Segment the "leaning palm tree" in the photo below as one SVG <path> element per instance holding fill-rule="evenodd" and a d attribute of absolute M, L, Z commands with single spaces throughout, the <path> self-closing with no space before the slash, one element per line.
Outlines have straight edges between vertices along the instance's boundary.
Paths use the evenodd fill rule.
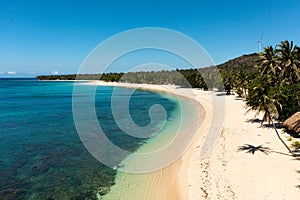
<path fill-rule="evenodd" d="M 248 113 L 251 110 L 255 110 L 257 116 L 259 113 L 263 113 L 262 121 L 261 123 L 262 125 L 264 121 L 268 121 L 268 122 L 270 126 L 271 114 L 278 118 L 278 109 L 280 109 L 280 105 L 279 102 L 273 97 L 277 94 L 276 93 L 272 88 L 273 82 L 274 77 L 270 75 L 266 75 L 257 79 L 250 85 L 248 98 L 247 99 L 246 106 L 249 107 Z"/>
<path fill-rule="evenodd" d="M 279 115 L 279 110 L 281 109 L 281 105 L 277 99 L 278 99 L 278 95 L 280 95 L 279 86 L 271 86 L 274 82 L 274 76 L 270 75 L 266 75 L 262 77 L 261 77 L 253 82 L 249 89 L 249 94 L 247 99 L 246 106 L 249 107 L 248 113 L 251 109 L 256 111 L 256 115 L 262 112 L 263 116 L 261 124 L 261 126 L 264 121 L 268 121 L 268 125 L 272 124 L 277 136 L 291 154 L 294 155 L 294 154 L 288 146 L 282 139 L 279 134 L 277 129 L 274 123 L 273 118 L 277 119 Z"/>
<path fill-rule="evenodd" d="M 296 46 L 294 46 L 292 40 L 291 42 L 284 40 L 286 41 L 282 41 L 279 45 L 278 44 L 275 51 L 277 55 L 278 64 L 280 69 L 280 77 L 285 78 L 283 79 L 288 79 L 293 88 L 295 94 L 297 99 L 298 105 L 299 107 L 300 105 L 299 97 L 295 88 L 295 82 L 297 82 L 300 78 L 300 48 Z"/>

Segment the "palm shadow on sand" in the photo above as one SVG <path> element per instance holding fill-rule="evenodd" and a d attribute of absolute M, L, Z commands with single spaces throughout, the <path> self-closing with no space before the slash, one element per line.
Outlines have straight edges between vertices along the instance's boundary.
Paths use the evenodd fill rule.
<path fill-rule="evenodd" d="M 267 155 L 270 153 L 271 153 L 271 149 L 268 147 L 263 147 L 262 145 L 256 146 L 248 144 L 244 144 L 244 145 L 238 147 L 237 151 L 239 152 L 241 151 L 245 151 L 247 153 L 255 154 L 255 152 L 259 151 Z"/>
<path fill-rule="evenodd" d="M 300 184 L 298 185 L 294 186 L 299 189 L 300 189 Z M 296 172 L 300 174 L 300 170 L 296 170 Z"/>
<path fill-rule="evenodd" d="M 244 144 L 244 145 L 238 147 L 237 150 L 238 152 L 243 151 L 245 151 L 247 153 L 256 154 L 254 153 L 258 151 L 263 153 L 267 155 L 271 153 L 275 153 L 287 156 L 290 156 L 290 154 L 286 153 L 273 150 L 271 148 L 267 147 L 265 147 L 261 145 L 256 146 L 248 144 Z M 300 161 L 300 158 L 299 159 Z"/>

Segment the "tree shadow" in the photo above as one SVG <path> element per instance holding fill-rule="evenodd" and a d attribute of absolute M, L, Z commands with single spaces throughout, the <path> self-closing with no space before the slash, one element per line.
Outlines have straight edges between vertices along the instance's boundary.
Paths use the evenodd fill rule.
<path fill-rule="evenodd" d="M 291 136 L 291 137 L 296 138 L 300 138 L 300 134 L 290 130 L 286 129 L 285 128 L 285 132 Z"/>
<path fill-rule="evenodd" d="M 253 123 L 260 123 L 263 121 L 257 118 L 254 119 L 249 119 L 245 121 L 247 122 L 250 123 L 248 122 Z"/>
<path fill-rule="evenodd" d="M 291 154 L 281 152 L 272 150 L 269 152 L 274 153 L 281 154 L 282 155 L 291 156 Z"/>
<path fill-rule="evenodd" d="M 271 153 L 271 149 L 268 147 L 263 147 L 262 145 L 256 146 L 248 144 L 244 144 L 244 145 L 238 147 L 237 151 L 239 152 L 241 151 L 245 151 L 247 153 L 255 154 L 255 152 L 259 151 L 267 155 Z"/>
<path fill-rule="evenodd" d="M 227 92 L 221 92 L 215 95 L 218 96 L 228 96 L 235 95 L 233 93 L 227 94 L 225 93 Z"/>
<path fill-rule="evenodd" d="M 256 118 L 254 119 L 250 119 L 246 120 L 246 122 L 251 123 L 260 123 L 261 125 L 262 121 L 263 120 Z M 277 129 L 279 129 L 283 128 L 283 123 L 279 122 L 275 123 L 274 124 Z M 273 128 L 273 125 L 272 124 L 268 124 L 266 121 L 263 125 L 262 123 L 262 127 L 269 128 Z"/>
<path fill-rule="evenodd" d="M 271 148 L 267 147 L 263 147 L 262 145 L 256 146 L 248 144 L 244 144 L 244 145 L 238 147 L 237 151 L 239 152 L 242 151 L 246 151 L 246 153 L 251 153 L 253 154 L 257 151 L 259 151 L 267 155 L 271 153 L 276 153 L 281 155 L 290 156 L 292 155 L 287 153 L 286 153 L 273 150 Z M 300 158 L 299 159 L 300 161 Z"/>
<path fill-rule="evenodd" d="M 274 124 L 277 129 L 282 129 L 283 128 L 283 124 L 279 122 L 275 123 Z M 272 128 L 273 128 L 273 125 L 271 124 L 266 123 L 261 125 L 263 126 L 261 127 Z"/>
<path fill-rule="evenodd" d="M 239 97 L 237 96 L 236 95 L 235 100 L 240 101 L 245 101 L 243 97 Z"/>
<path fill-rule="evenodd" d="M 296 157 L 292 160 L 300 161 L 300 156 L 293 156 Z"/>
<path fill-rule="evenodd" d="M 300 184 L 298 185 L 294 186 L 299 189 L 300 189 Z M 297 173 L 300 173 L 300 170 L 296 170 Z"/>

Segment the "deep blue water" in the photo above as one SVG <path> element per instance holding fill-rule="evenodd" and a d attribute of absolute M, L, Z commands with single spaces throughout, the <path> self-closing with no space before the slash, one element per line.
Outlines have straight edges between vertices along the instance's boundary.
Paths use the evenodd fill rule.
<path fill-rule="evenodd" d="M 75 128 L 72 112 L 72 100 L 73 82 L 56 82 L 38 81 L 34 79 L 0 79 L 0 199 L 95 199 L 97 191 L 103 194 L 109 191 L 109 187 L 114 184 L 114 179 L 116 171 L 103 165 L 89 154 L 80 140 Z M 114 87 L 97 87 L 95 101 L 97 117 L 102 128 L 111 141 L 125 150 L 132 151 L 136 150 L 145 140 L 132 137 L 122 132 L 113 119 L 110 99 Z M 151 105 L 158 104 L 163 105 L 167 112 L 167 119 L 171 121 L 177 106 L 176 102 L 160 94 L 148 91 L 136 90 L 131 97 L 129 108 L 131 116 L 135 123 L 145 127 L 150 121 L 148 112 Z M 81 86 L 87 91 L 92 86 Z M 119 101 L 126 97 L 119 96 Z M 127 89 L 123 88 L 125 95 Z"/>

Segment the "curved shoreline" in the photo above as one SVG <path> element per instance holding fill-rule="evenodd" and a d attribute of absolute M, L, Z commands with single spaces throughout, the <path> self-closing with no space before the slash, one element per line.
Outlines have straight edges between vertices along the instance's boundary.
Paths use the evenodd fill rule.
<path fill-rule="evenodd" d="M 196 104 L 199 112 L 197 112 L 195 118 L 195 122 L 197 122 L 197 129 L 195 134 L 190 144 L 181 156 L 174 162 L 168 166 L 162 169 L 157 171 L 144 174 L 130 174 L 131 178 L 136 179 L 145 180 L 149 182 L 147 185 L 147 194 L 144 193 L 143 199 L 189 199 L 188 182 L 189 182 L 187 172 L 190 166 L 192 150 L 199 141 L 200 137 L 202 139 L 204 135 L 199 133 L 205 133 L 201 130 L 203 125 L 206 118 L 206 111 L 205 109 L 198 99 L 195 99 L 195 94 L 193 89 L 189 89 L 179 88 L 173 85 L 161 85 L 139 84 L 116 83 L 114 82 L 92 81 L 86 84 L 92 85 L 126 87 L 124 88 L 141 89 L 151 91 L 164 92 L 169 93 L 192 102 Z M 193 130 L 186 129 L 185 132 L 190 132 Z M 210 92 L 205 92 L 206 94 L 210 94 Z M 130 177 L 126 177 L 127 179 Z"/>
<path fill-rule="evenodd" d="M 191 146 L 179 160 L 168 167 L 148 176 L 154 177 L 144 186 L 148 189 L 146 193 L 140 194 L 146 197 L 142 199 L 156 199 L 178 199 L 294 199 L 300 195 L 299 178 L 299 159 L 293 159 L 286 154 L 286 149 L 278 140 L 274 135 L 274 130 L 260 126 L 255 120 L 263 116 L 255 116 L 255 111 L 245 113 L 245 102 L 233 96 L 225 96 L 219 95 L 213 92 L 208 92 L 195 89 L 187 89 L 177 88 L 171 85 L 164 86 L 160 85 L 153 85 L 118 83 L 111 83 L 95 81 L 82 83 L 82 84 L 95 85 L 117 86 L 131 88 L 137 88 L 162 92 L 168 92 L 165 90 L 170 90 L 176 95 L 188 98 L 184 91 L 187 90 L 193 94 L 190 99 L 198 102 L 205 114 L 201 120 L 201 124 Z M 200 148 L 212 123 L 214 106 L 211 98 L 216 95 L 226 99 L 224 126 L 218 142 L 208 156 L 199 160 Z M 257 146 L 261 145 L 271 149 L 266 155 L 258 151 L 252 154 L 246 152 L 238 151 L 238 147 L 247 144 Z M 290 136 L 286 133 L 281 133 L 283 138 L 288 145 L 291 145 L 291 141 L 287 140 Z M 130 197 L 126 199 L 136 199 Z M 139 182 L 136 184 L 145 184 Z M 155 187 L 147 187 L 151 185 Z"/>

